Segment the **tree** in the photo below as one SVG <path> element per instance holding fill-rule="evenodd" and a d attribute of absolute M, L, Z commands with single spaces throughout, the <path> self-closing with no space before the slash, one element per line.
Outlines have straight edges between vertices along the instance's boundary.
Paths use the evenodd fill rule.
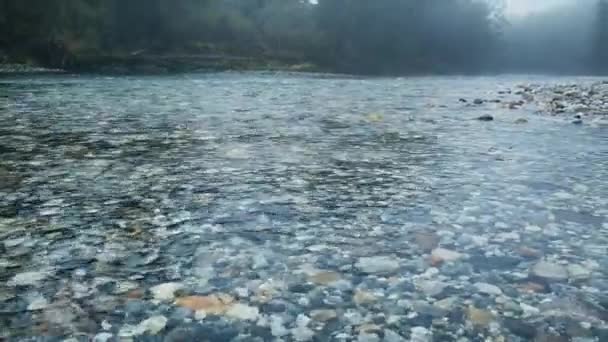
<path fill-rule="evenodd" d="M 604 0 L 599 0 L 598 5 L 597 16 L 595 26 L 596 36 L 594 52 L 594 63 L 596 70 L 602 73 L 608 73 L 608 1 Z"/>

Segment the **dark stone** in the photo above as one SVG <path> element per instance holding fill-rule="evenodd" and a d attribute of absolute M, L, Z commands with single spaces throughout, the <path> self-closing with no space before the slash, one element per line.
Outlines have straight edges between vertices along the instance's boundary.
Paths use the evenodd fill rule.
<path fill-rule="evenodd" d="M 480 99 L 476 99 L 472 102 L 476 105 L 480 105 L 484 103 L 484 100 Z"/>
<path fill-rule="evenodd" d="M 493 121 L 494 119 L 494 117 L 488 114 L 484 115 L 483 115 L 477 118 L 477 120 L 482 121 L 487 121 L 485 122 Z"/>
<path fill-rule="evenodd" d="M 608 328 L 604 328 L 600 329 L 601 328 L 595 328 L 593 331 L 594 336 L 598 338 L 599 341 L 608 341 Z"/>
<path fill-rule="evenodd" d="M 281 301 L 277 300 L 273 300 L 268 303 L 262 305 L 261 310 L 262 312 L 267 313 L 278 313 L 285 312 L 287 308 L 287 305 Z"/>
<path fill-rule="evenodd" d="M 307 293 L 316 287 L 314 285 L 307 283 L 297 283 L 299 284 L 295 284 L 289 285 L 288 289 L 290 292 L 297 293 Z"/>
<path fill-rule="evenodd" d="M 579 114 L 578 114 L 574 116 L 574 119 L 578 119 L 578 120 L 582 119 L 582 116 Z"/>
<path fill-rule="evenodd" d="M 252 336 L 261 338 L 265 341 L 271 341 L 275 340 L 272 335 L 270 328 L 266 327 L 262 327 L 257 325 L 251 325 L 250 329 L 249 327 L 249 332 Z"/>
<path fill-rule="evenodd" d="M 198 341 L 207 341 L 212 342 L 229 341 L 236 337 L 239 333 L 236 328 L 220 322 L 212 321 L 212 322 L 201 324 L 188 324 L 174 329 L 167 334 L 163 342 L 175 342 Z"/>
<path fill-rule="evenodd" d="M 511 270 L 515 268 L 522 262 L 521 258 L 510 256 L 492 256 L 488 257 L 484 255 L 478 254 L 472 256 L 468 261 L 473 267 L 476 271 L 504 270 Z"/>
<path fill-rule="evenodd" d="M 219 289 L 223 289 L 228 288 L 231 286 L 232 280 L 228 278 L 214 278 L 210 280 L 209 279 L 209 284 Z"/>
<path fill-rule="evenodd" d="M 577 125 L 581 125 L 583 124 L 583 120 L 577 119 L 575 120 L 574 121 L 573 119 L 572 124 Z"/>
<path fill-rule="evenodd" d="M 132 323 L 136 322 L 142 318 L 152 309 L 151 304 L 145 301 L 139 300 L 128 300 L 124 307 L 125 317 L 128 321 L 128 323 Z"/>
<path fill-rule="evenodd" d="M 14 204 L 6 204 L 8 205 L 0 206 L 0 217 L 7 218 L 13 218 L 17 216 L 18 214 L 18 210 L 16 205 Z"/>
<path fill-rule="evenodd" d="M 194 313 L 193 311 L 187 308 L 177 307 L 173 312 L 169 318 L 178 321 L 182 321 L 182 322 L 186 319 L 192 317 Z"/>
<path fill-rule="evenodd" d="M 460 97 L 459 102 L 463 103 L 467 103 L 469 101 L 465 100 L 467 99 L 461 98 Z"/>
<path fill-rule="evenodd" d="M 512 333 L 523 338 L 529 339 L 533 339 L 537 334 L 536 328 L 533 324 L 529 324 L 523 321 L 518 319 L 510 318 L 506 317 L 503 321 L 503 325 Z"/>

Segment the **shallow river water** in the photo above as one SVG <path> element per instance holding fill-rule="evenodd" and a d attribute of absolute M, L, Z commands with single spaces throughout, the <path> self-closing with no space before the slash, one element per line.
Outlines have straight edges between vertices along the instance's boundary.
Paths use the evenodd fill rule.
<path fill-rule="evenodd" d="M 326 75 L 251 73 L 226 73 L 155 77 L 28 76 L 0 79 L 0 340 L 85 341 L 333 341 L 608 341 L 608 129 L 568 124 L 527 110 L 507 110 L 499 103 L 469 105 L 474 98 L 510 99 L 497 93 L 522 83 L 589 82 L 593 79 L 508 76 L 494 77 L 354 78 Z M 484 113 L 496 117 L 491 123 L 475 120 Z"/>

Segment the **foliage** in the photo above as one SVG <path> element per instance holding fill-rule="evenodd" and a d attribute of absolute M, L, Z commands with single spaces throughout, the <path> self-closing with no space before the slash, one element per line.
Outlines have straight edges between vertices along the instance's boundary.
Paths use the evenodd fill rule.
<path fill-rule="evenodd" d="M 496 69 L 496 62 L 508 63 L 516 59 L 509 50 L 514 31 L 505 32 L 504 0 L 319 0 L 314 4 L 308 0 L 20 0 L 0 0 L 0 52 L 36 59 L 43 64 L 67 67 L 83 55 L 180 54 L 231 55 L 285 60 L 295 64 L 311 62 L 331 70 L 360 73 L 390 74 L 399 73 L 456 72 L 481 72 Z M 598 22 L 597 46 L 606 46 L 608 10 L 604 9 Z M 529 48 L 536 45 L 533 39 L 521 39 L 514 45 Z M 595 56 L 605 56 L 606 48 L 598 48 Z"/>

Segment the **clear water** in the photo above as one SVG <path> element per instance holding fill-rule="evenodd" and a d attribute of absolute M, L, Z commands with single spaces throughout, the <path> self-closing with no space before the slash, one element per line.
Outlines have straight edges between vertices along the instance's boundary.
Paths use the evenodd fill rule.
<path fill-rule="evenodd" d="M 298 315 L 314 316 L 314 309 L 335 309 L 339 317 L 329 322 L 312 321 L 306 325 L 318 340 L 355 340 L 363 335 L 390 336 L 388 329 L 409 340 L 413 327 L 424 327 L 439 340 L 482 337 L 532 339 L 508 325 L 511 318 L 571 338 L 574 333 L 557 329 L 555 310 L 563 310 L 565 316 L 591 324 L 588 338 L 601 338 L 608 314 L 603 297 L 608 291 L 608 130 L 574 125 L 526 111 L 511 111 L 498 104 L 472 106 L 459 102 L 458 98 L 510 99 L 496 93 L 523 83 L 590 82 L 594 79 L 510 76 L 488 77 L 360 78 L 320 75 L 255 73 L 225 73 L 156 77 L 108 77 L 60 76 L 18 77 L 0 80 L 0 174 L 1 238 L 5 245 L 0 254 L 0 337 L 16 339 L 39 336 L 87 338 L 101 332 L 103 320 L 113 325 L 108 331 L 117 336 L 122 328 L 160 314 L 170 319 L 162 332 L 140 334 L 135 338 L 170 336 L 180 329 L 193 334 L 228 331 L 208 340 L 272 340 L 273 331 L 266 322 L 280 316 L 288 332 L 284 340 L 298 339 Z M 170 281 L 184 284 L 183 295 L 231 294 L 238 301 L 258 310 L 259 317 L 251 321 L 219 316 L 198 321 L 191 315 L 177 317 L 178 304 L 153 300 L 148 288 Z M 532 267 L 542 259 L 567 267 L 580 264 L 590 274 L 559 281 L 531 277 Z M 420 318 L 430 315 L 417 307 L 422 301 L 431 306 L 450 297 L 463 317 L 447 319 L 443 326 Z M 417 236 L 437 238 L 438 245 L 466 256 L 456 262 L 433 264 Z M 360 257 L 385 256 L 397 262 L 399 267 L 378 273 L 361 270 Z M 471 324 L 470 306 L 492 313 L 498 326 Z M 439 281 L 449 289 L 436 296 L 424 292 L 420 280 Z M 505 301 L 541 308 L 530 317 L 507 309 Z M 314 274 L 334 271 L 341 280 L 338 285 L 315 281 Z M 488 283 L 501 288 L 502 296 L 479 294 L 476 283 Z M 39 281 L 20 285 L 17 276 L 29 272 L 44 274 Z M 373 303 L 363 304 L 352 296 L 363 292 L 376 294 Z M 568 297 L 569 303 L 545 310 L 543 304 Z M 44 297 L 48 305 L 32 311 L 31 302 Z M 357 324 L 376 324 L 379 328 L 364 334 Z M 530 282 L 544 286 L 543 291 L 522 291 Z M 495 116 L 493 123 L 474 120 L 485 113 Z M 267 308 L 276 301 L 285 304 L 285 310 Z M 572 318 L 573 301 L 583 314 Z M 521 252 L 522 247 L 536 252 L 534 257 Z M 362 322 L 353 321 L 351 314 L 362 314 Z M 517 118 L 527 118 L 528 124 L 515 124 Z M 135 302 L 143 308 L 131 313 Z"/>

